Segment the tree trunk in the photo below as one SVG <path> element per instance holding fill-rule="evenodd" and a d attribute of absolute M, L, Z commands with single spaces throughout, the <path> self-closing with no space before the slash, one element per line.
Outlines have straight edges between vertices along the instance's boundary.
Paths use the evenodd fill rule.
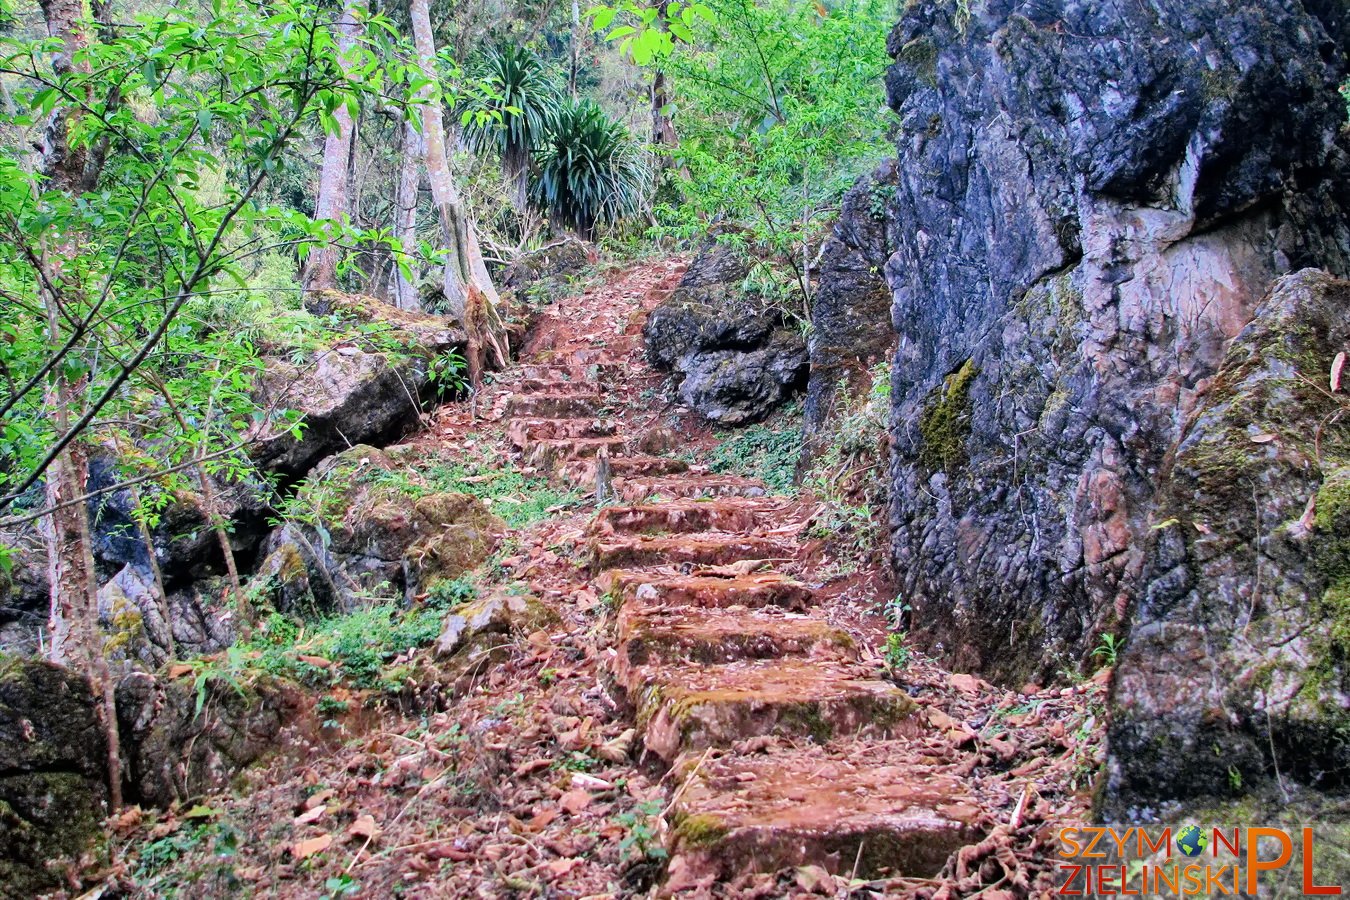
<path fill-rule="evenodd" d="M 467 285 L 455 256 L 461 253 L 467 258 L 469 278 L 494 308 L 500 301 L 488 274 L 474 229 L 464 216 L 462 204 L 449 167 L 440 95 L 428 85 L 422 89 L 422 96 L 429 101 L 422 105 L 423 129 L 427 173 L 434 203 L 439 215 L 447 247 L 451 252 L 444 274 L 444 291 L 450 316 L 464 322 L 468 297 Z M 417 55 L 423 76 L 438 84 L 435 45 L 429 17 L 429 0 L 410 0 L 410 13 Z M 455 234 L 467 235 L 463 247 L 456 247 Z"/>
<path fill-rule="evenodd" d="M 95 694 L 101 697 L 100 717 L 107 748 L 107 773 L 111 811 L 117 812 L 122 805 L 120 746 L 114 694 L 97 619 L 97 587 L 87 503 L 73 501 L 84 493 L 87 482 L 87 460 L 83 445 L 76 439 L 60 454 L 46 472 L 45 500 L 52 511 L 42 526 L 47 543 L 51 597 L 49 658 L 71 667 L 88 677 Z M 77 195 L 95 187 L 103 154 L 69 146 L 70 122 L 80 115 L 78 102 L 55 108 L 42 139 L 42 165 L 49 189 Z M 79 51 L 89 46 L 91 38 L 82 0 L 42 0 L 41 5 L 49 36 L 60 41 L 52 66 L 57 77 L 89 73 L 88 63 L 75 58 Z M 71 412 L 80 407 L 81 385 L 72 383 L 62 366 L 52 373 L 46 396 L 56 434 L 65 435 L 71 426 Z M 60 247 L 42 249 L 41 264 L 46 285 L 62 285 L 59 259 L 76 258 L 85 235 L 68 234 Z M 45 286 L 41 293 L 48 320 L 48 338 L 54 350 L 62 345 L 63 300 Z"/>
<path fill-rule="evenodd" d="M 338 128 L 325 137 L 322 165 L 314 219 L 339 223 L 350 215 L 349 182 L 353 128 L 351 112 L 344 102 L 332 112 Z M 337 288 L 337 266 L 341 251 L 337 242 L 338 228 L 330 224 L 327 229 L 327 240 L 310 253 L 303 281 L 306 291 L 331 290 Z M 337 24 L 339 64 L 345 74 L 350 66 L 350 53 L 361 30 L 356 13 L 365 7 L 363 0 L 347 0 Z"/>
<path fill-rule="evenodd" d="M 417 247 L 416 218 L 423 154 L 422 139 L 411 121 L 405 121 L 402 132 L 402 152 L 399 181 L 396 190 L 394 205 L 394 235 L 406 251 L 413 251 Z M 406 261 L 413 274 L 412 279 L 405 276 L 396 258 L 394 276 L 394 305 L 402 310 L 421 311 L 421 304 L 417 289 L 417 278 L 418 266 L 414 259 L 408 257 Z"/>
<path fill-rule="evenodd" d="M 652 129 L 651 139 L 656 158 L 658 172 L 669 168 L 673 163 L 673 150 L 679 145 L 672 120 L 666 111 L 670 103 L 665 72 L 657 66 L 654 70 L 649 93 Z M 660 29 L 665 30 L 669 3 L 665 0 L 658 4 L 657 24 Z"/>

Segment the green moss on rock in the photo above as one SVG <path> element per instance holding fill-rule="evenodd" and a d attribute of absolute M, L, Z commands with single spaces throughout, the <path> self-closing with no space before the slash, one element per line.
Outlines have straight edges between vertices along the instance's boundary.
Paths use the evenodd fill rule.
<path fill-rule="evenodd" d="M 920 416 L 919 429 L 922 443 L 919 449 L 919 462 L 930 471 L 944 471 L 950 474 L 964 466 L 967 460 L 966 443 L 971 431 L 971 408 L 970 387 L 980 370 L 968 359 L 960 368 L 946 377 L 943 384 L 930 395 Z"/>

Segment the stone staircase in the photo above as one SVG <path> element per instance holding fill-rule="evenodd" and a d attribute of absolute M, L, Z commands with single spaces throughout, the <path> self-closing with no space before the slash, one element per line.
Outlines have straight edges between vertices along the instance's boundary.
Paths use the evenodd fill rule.
<path fill-rule="evenodd" d="M 929 726 L 910 697 L 861 661 L 853 639 L 816 609 L 813 589 L 782 570 L 801 560 L 806 510 L 790 497 L 773 497 L 759 481 L 711 474 L 677 459 L 633 452 L 637 442 L 606 404 L 607 386 L 622 375 L 619 365 L 603 355 L 575 351 L 558 363 L 529 365 L 505 409 L 510 439 L 530 463 L 561 481 L 589 491 L 605 480 L 615 504 L 600 509 L 586 535 L 596 591 L 610 600 L 613 656 L 607 666 L 613 689 L 630 710 L 647 759 L 669 769 L 671 790 L 663 823 L 671 861 L 663 891 L 672 896 L 749 873 L 813 864 L 844 875 L 934 877 L 952 852 L 982 838 L 979 808 L 952 764 L 925 753 L 923 737 Z"/>

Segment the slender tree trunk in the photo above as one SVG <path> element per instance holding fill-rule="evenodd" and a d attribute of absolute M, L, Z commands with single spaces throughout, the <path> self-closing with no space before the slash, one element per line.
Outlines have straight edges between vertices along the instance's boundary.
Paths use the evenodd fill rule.
<path fill-rule="evenodd" d="M 580 25 L 580 7 L 579 0 L 572 0 L 572 22 L 569 75 L 569 95 L 574 102 L 577 97 L 577 85 L 579 65 L 579 47 L 581 30 Z"/>
<path fill-rule="evenodd" d="M 69 502 L 83 494 L 87 481 L 87 460 L 82 443 L 73 440 L 46 472 L 46 503 L 53 510 L 44 525 L 49 558 L 51 659 L 82 671 L 101 700 L 100 716 L 107 749 L 107 768 L 110 808 L 115 813 L 122 806 L 120 747 L 114 692 L 97 620 L 97 587 L 87 504 Z M 94 188 L 103 154 L 96 147 L 93 155 L 69 144 L 70 124 L 80 114 L 78 104 L 55 109 L 42 139 L 42 165 L 49 189 L 76 195 Z M 91 41 L 83 0 L 42 0 L 41 5 L 49 35 L 61 42 L 52 65 L 57 77 L 89 73 L 88 64 L 76 57 Z M 52 376 L 46 396 L 57 434 L 67 434 L 71 424 L 71 411 L 79 407 L 81 392 L 59 366 Z M 59 259 L 76 257 L 84 235 L 72 234 L 52 254 L 44 246 L 41 260 L 46 285 L 62 284 Z M 61 346 L 62 298 L 45 288 L 41 291 L 48 320 L 48 338 L 53 348 Z"/>
<path fill-rule="evenodd" d="M 394 205 L 394 233 L 403 248 L 411 250 L 417 247 L 416 218 L 423 155 L 422 139 L 411 121 L 405 121 L 402 132 L 402 152 L 399 181 L 396 190 Z M 413 273 L 413 278 L 406 277 L 395 259 L 394 282 L 394 305 L 405 310 L 420 311 L 421 305 L 417 290 L 417 262 L 410 258 L 406 260 Z"/>
<path fill-rule="evenodd" d="M 166 651 L 168 658 L 173 658 L 176 652 L 172 630 L 171 610 L 162 571 L 158 561 L 152 534 L 144 519 L 138 515 L 137 520 L 138 530 L 145 548 L 156 591 L 157 606 L 164 630 L 163 635 L 151 634 L 151 638 Z M 142 507 L 141 493 L 139 486 L 133 485 L 130 489 L 134 507 L 139 511 Z"/>
<path fill-rule="evenodd" d="M 673 150 L 679 145 L 672 120 L 667 111 L 670 102 L 665 72 L 658 66 L 654 71 L 649 93 L 652 129 L 651 140 L 656 157 L 658 170 L 663 171 L 673 165 Z M 660 29 L 665 30 L 669 4 L 667 0 L 662 0 L 658 5 L 658 15 L 656 20 Z"/>
<path fill-rule="evenodd" d="M 469 278 L 494 308 L 500 301 L 488 273 L 472 224 L 467 221 L 449 166 L 439 92 L 423 87 L 423 96 L 431 101 L 422 105 L 423 136 L 425 144 L 427 173 L 434 203 L 440 218 L 447 246 L 452 252 L 444 273 L 444 292 L 451 317 L 464 321 L 468 299 L 468 285 L 455 258 L 461 252 L 467 259 Z M 410 11 L 418 60 L 424 77 L 434 82 L 437 78 L 435 45 L 429 16 L 429 0 L 410 0 Z M 462 247 L 455 244 L 457 233 L 465 236 Z"/>
<path fill-rule="evenodd" d="M 349 176 L 354 129 L 351 112 L 345 103 L 333 110 L 338 129 L 326 135 L 315 214 L 315 220 L 339 222 L 350 215 Z M 337 229 L 330 225 L 327 241 L 313 250 L 309 257 L 304 278 L 304 287 L 308 291 L 337 289 L 336 269 L 341 252 L 337 242 Z M 338 36 L 339 64 L 346 74 L 350 65 L 350 53 L 360 33 L 358 14 L 364 7 L 364 0 L 347 0 L 337 24 Z"/>

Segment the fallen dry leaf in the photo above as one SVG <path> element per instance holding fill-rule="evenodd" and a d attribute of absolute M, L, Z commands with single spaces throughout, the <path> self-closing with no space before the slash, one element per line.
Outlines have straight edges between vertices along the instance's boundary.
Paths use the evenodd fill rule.
<path fill-rule="evenodd" d="M 550 861 L 546 866 L 555 878 L 560 878 L 565 876 L 578 866 L 582 864 L 583 860 L 575 858 L 568 858 Z"/>
<path fill-rule="evenodd" d="M 311 808 L 294 819 L 295 826 L 303 826 L 315 822 L 325 814 L 327 810 L 326 806 L 320 805 Z"/>
<path fill-rule="evenodd" d="M 1330 389 L 1333 393 L 1339 390 L 1343 370 L 1346 362 L 1347 356 L 1345 351 L 1339 351 L 1333 359 L 1330 375 Z"/>
<path fill-rule="evenodd" d="M 591 805 L 593 798 L 585 789 L 574 789 L 563 794 L 559 799 L 559 806 L 564 810 L 574 815 L 584 810 Z"/>
<path fill-rule="evenodd" d="M 292 856 L 299 861 L 328 849 L 333 840 L 332 836 L 326 834 L 314 838 L 298 842 L 291 847 Z"/>
<path fill-rule="evenodd" d="M 348 828 L 347 832 L 349 836 L 370 839 L 377 837 L 381 831 L 373 816 L 366 814 L 362 814 Z"/>

